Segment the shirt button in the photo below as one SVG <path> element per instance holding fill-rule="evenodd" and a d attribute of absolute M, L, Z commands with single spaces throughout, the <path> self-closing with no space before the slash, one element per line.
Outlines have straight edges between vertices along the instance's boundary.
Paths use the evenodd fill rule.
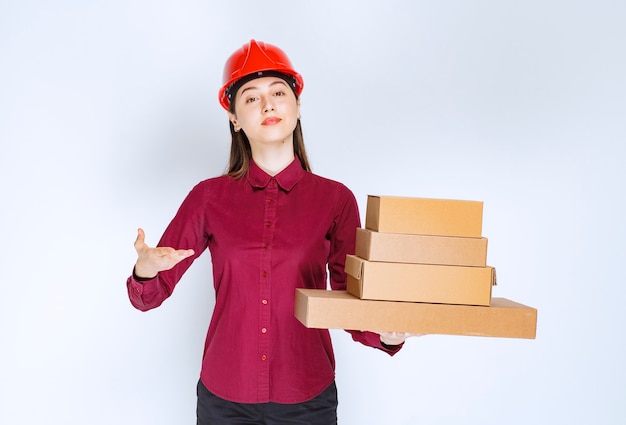
<path fill-rule="evenodd" d="M 266 328 L 262 328 L 261 331 L 263 334 L 267 333 L 267 329 Z"/>
<path fill-rule="evenodd" d="M 262 355 L 261 358 L 261 360 L 265 361 L 266 359 L 267 361 L 267 356 L 266 355 Z"/>
<path fill-rule="evenodd" d="M 264 249 L 268 249 L 269 248 L 269 244 L 267 242 L 264 246 Z"/>
<path fill-rule="evenodd" d="M 269 221 L 265 223 L 266 227 L 271 227 L 272 223 L 272 222 Z"/>
<path fill-rule="evenodd" d="M 267 277 L 268 275 L 267 271 L 263 271 L 262 274 L 263 277 Z"/>
<path fill-rule="evenodd" d="M 261 301 L 263 305 L 267 305 L 268 304 L 268 300 L 264 299 Z"/>

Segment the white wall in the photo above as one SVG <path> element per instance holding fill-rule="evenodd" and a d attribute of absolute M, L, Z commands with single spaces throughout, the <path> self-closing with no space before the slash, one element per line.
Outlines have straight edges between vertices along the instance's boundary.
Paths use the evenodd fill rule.
<path fill-rule="evenodd" d="M 499 284 L 493 293 L 539 309 L 537 340 L 434 336 L 412 339 L 394 359 L 352 342 L 346 333 L 333 331 L 338 365 L 339 413 L 342 424 L 548 424 L 625 423 L 623 400 L 626 389 L 624 287 L 626 94 L 625 5 L 619 1 L 316 1 L 231 1 L 218 5 L 205 1 L 0 1 L 0 236 L 0 344 L 0 424 L 194 424 L 195 390 L 204 335 L 213 304 L 209 255 L 201 257 L 162 308 L 144 314 L 134 310 L 127 300 L 124 282 L 136 258 L 132 245 L 138 225 L 146 229 L 149 243 L 155 243 L 185 194 L 198 180 L 223 173 L 229 143 L 226 117 L 216 100 L 226 56 L 253 37 L 283 47 L 305 79 L 302 114 L 306 140 L 316 173 L 347 183 L 364 209 L 367 193 L 484 200 L 484 235 L 489 238 L 489 263 L 498 269 Z"/>

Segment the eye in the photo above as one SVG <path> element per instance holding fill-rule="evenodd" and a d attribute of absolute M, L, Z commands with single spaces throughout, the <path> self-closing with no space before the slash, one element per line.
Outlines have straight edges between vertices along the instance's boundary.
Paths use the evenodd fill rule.
<path fill-rule="evenodd" d="M 248 97 L 247 99 L 246 97 L 245 103 L 251 103 L 257 100 L 257 98 L 255 97 Z"/>
<path fill-rule="evenodd" d="M 286 93 L 282 91 L 278 91 L 273 94 L 276 96 L 284 96 L 285 94 Z"/>

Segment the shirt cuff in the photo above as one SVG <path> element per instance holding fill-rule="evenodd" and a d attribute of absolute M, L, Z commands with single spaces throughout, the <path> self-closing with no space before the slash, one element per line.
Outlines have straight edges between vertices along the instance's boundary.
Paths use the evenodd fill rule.
<path fill-rule="evenodd" d="M 400 350 L 404 343 L 403 343 L 396 345 L 388 345 L 381 341 L 381 344 L 382 348 L 388 351 L 394 352 L 394 353 Z"/>
<path fill-rule="evenodd" d="M 137 282 L 140 283 L 152 280 L 156 278 L 156 276 L 154 277 L 148 278 L 136 276 L 135 269 L 133 268 L 132 278 Z"/>

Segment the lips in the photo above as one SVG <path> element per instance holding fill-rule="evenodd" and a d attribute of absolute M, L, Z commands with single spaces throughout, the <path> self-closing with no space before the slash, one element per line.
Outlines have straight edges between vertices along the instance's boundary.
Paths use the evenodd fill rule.
<path fill-rule="evenodd" d="M 276 117 L 269 117 L 262 121 L 262 125 L 268 125 L 266 126 L 274 125 L 280 122 L 281 120 L 280 118 Z"/>

